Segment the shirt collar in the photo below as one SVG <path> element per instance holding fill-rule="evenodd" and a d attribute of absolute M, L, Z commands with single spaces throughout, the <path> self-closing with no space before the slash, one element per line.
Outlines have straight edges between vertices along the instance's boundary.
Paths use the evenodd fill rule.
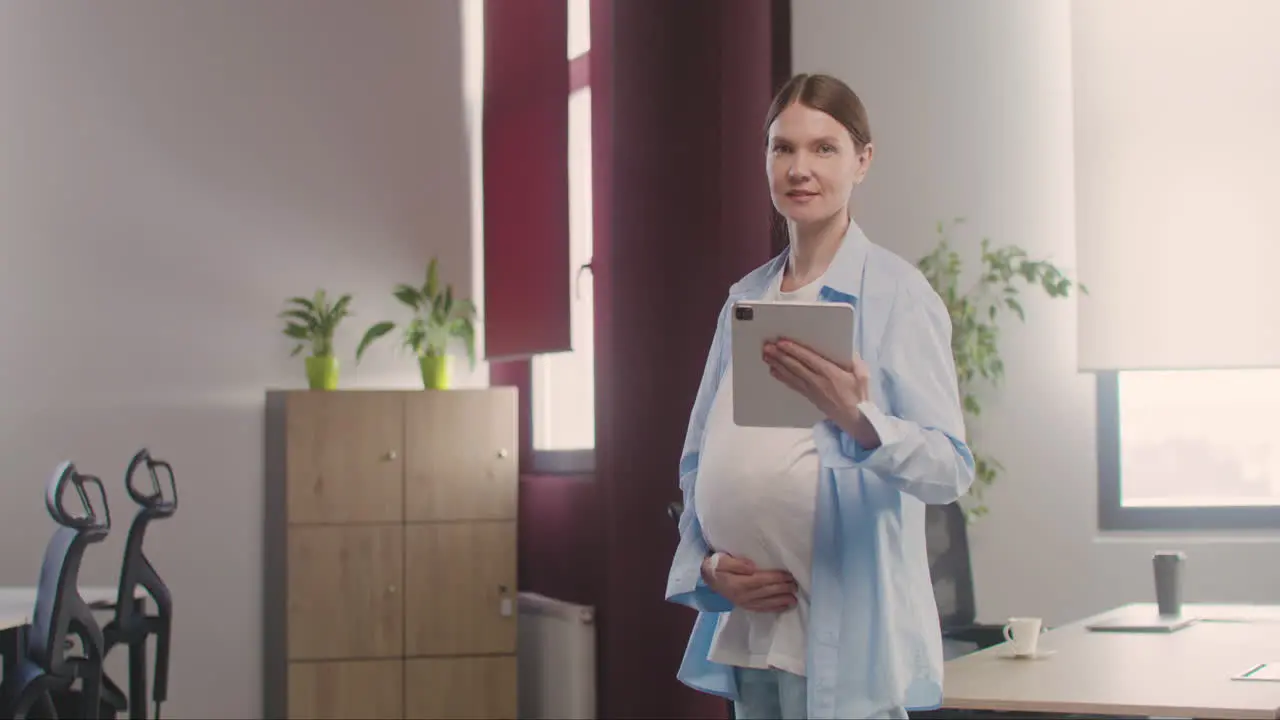
<path fill-rule="evenodd" d="M 851 218 L 848 228 L 834 257 L 823 277 L 823 287 L 820 293 L 820 298 L 827 301 L 839 301 L 854 304 L 862 292 L 862 280 L 869 250 L 870 242 L 856 222 Z M 733 290 L 733 294 L 741 298 L 756 299 L 763 297 L 771 285 L 780 280 L 779 276 L 785 271 L 789 250 L 785 250 L 756 272 L 743 279 Z"/>

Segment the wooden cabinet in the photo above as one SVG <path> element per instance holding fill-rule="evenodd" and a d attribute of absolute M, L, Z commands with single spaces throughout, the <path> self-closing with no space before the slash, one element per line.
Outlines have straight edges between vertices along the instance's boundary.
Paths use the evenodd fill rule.
<path fill-rule="evenodd" d="M 439 391 L 280 391 L 267 393 L 264 657 L 264 718 L 514 718 L 516 714 L 516 590 L 517 396 L 513 388 Z"/>

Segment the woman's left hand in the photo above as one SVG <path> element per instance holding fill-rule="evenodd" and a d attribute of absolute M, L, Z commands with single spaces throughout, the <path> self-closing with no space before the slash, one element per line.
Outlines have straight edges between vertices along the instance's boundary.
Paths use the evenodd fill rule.
<path fill-rule="evenodd" d="M 870 399 L 870 374 L 868 366 L 856 354 L 847 362 L 832 361 L 800 343 L 785 338 L 774 342 L 766 342 L 763 349 L 763 358 L 770 367 L 772 376 L 811 401 L 815 406 L 868 450 L 879 445 L 879 438 L 857 406 Z"/>

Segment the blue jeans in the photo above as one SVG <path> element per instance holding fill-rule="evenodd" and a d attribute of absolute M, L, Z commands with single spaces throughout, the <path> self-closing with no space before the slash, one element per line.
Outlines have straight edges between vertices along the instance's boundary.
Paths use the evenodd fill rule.
<path fill-rule="evenodd" d="M 805 677 L 774 669 L 736 668 L 739 699 L 735 704 L 735 719 L 740 720 L 807 720 L 807 681 Z"/>

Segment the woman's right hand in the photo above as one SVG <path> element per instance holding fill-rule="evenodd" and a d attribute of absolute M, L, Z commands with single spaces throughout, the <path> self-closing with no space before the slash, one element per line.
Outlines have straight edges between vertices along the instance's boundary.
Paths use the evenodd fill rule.
<path fill-rule="evenodd" d="M 717 593 L 731 602 L 736 607 L 759 612 L 781 612 L 795 606 L 797 586 L 792 574 L 781 570 L 760 570 L 748 559 L 735 557 L 722 552 L 706 557 L 702 565 L 702 576 L 707 585 Z"/>

